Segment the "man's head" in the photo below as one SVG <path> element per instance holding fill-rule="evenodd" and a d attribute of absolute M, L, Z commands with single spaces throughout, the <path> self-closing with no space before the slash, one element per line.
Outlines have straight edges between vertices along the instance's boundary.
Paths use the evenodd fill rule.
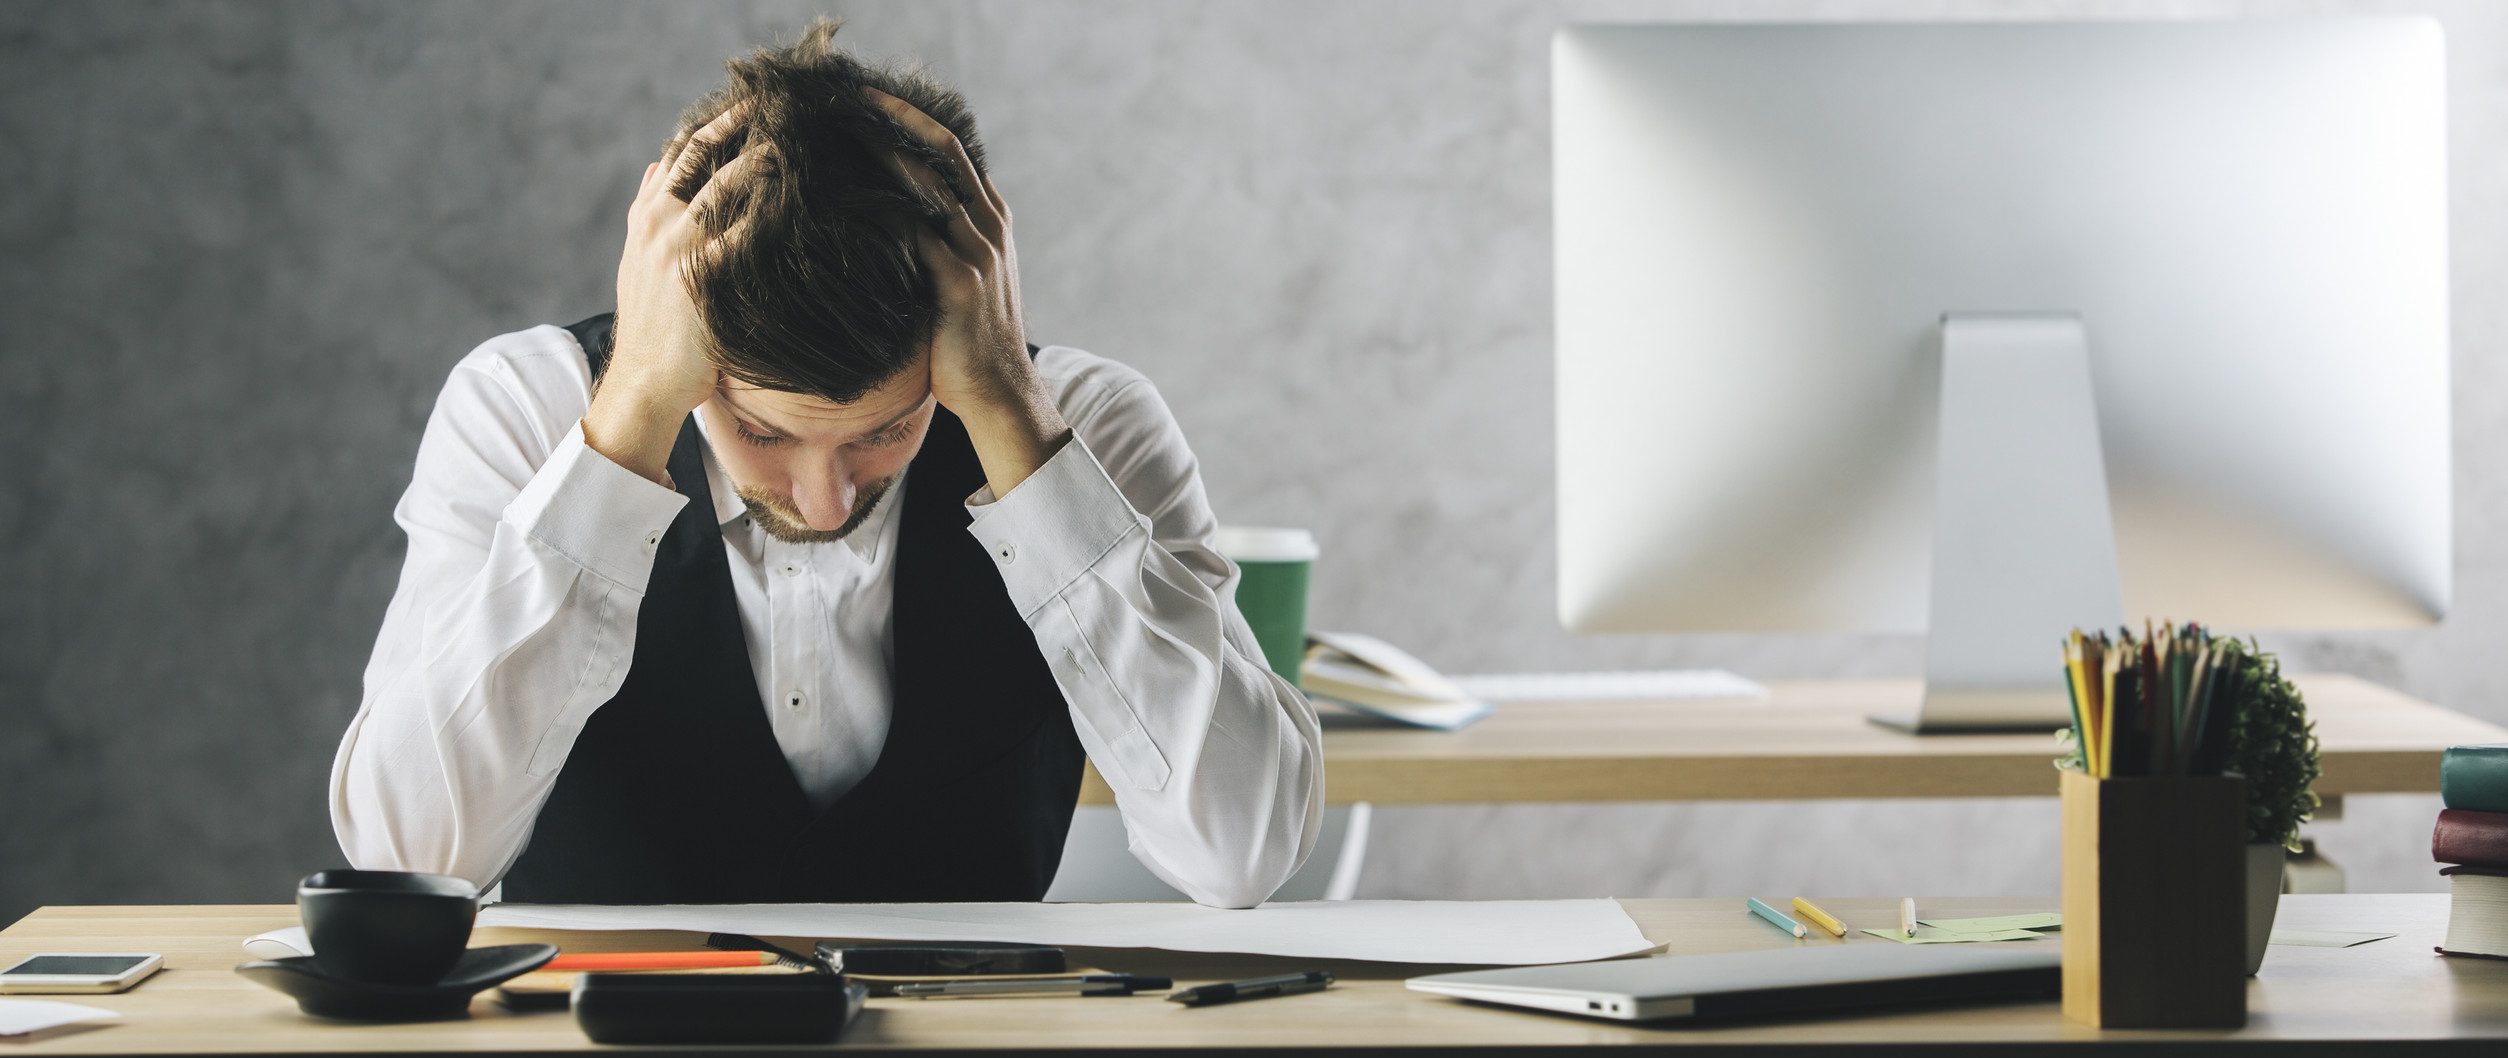
<path fill-rule="evenodd" d="M 962 96 L 915 72 L 868 65 L 834 47 L 838 23 L 820 19 L 790 45 L 765 48 L 728 63 L 728 82 L 688 108 L 663 155 L 667 158 L 704 124 L 736 106 L 741 129 L 695 167 L 691 180 L 699 184 L 735 155 L 754 153 L 749 179 L 728 188 L 700 223 L 718 245 L 685 263 L 691 297 L 713 340 L 712 357 L 725 381 L 702 409 L 718 455 L 759 525 L 780 538 L 799 541 L 834 539 L 857 526 L 918 450 L 930 416 L 928 345 L 940 314 L 934 288 L 916 249 L 916 232 L 943 217 L 940 206 L 895 171 L 890 156 L 921 160 L 941 171 L 936 154 L 880 110 L 862 90 L 873 87 L 913 105 L 954 132 L 980 173 L 986 158 Z"/>

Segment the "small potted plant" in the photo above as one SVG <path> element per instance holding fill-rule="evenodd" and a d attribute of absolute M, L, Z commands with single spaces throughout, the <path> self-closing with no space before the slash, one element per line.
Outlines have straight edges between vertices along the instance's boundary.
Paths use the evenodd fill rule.
<path fill-rule="evenodd" d="M 2224 640 L 2229 667 L 2216 691 L 2226 696 L 2227 715 L 2233 719 L 2228 769 L 2244 776 L 2246 784 L 2247 898 L 2247 973 L 2256 974 L 2266 950 L 2278 904 L 2287 853 L 2301 851 L 2298 826 L 2309 819 L 2321 802 L 2310 786 L 2321 773 L 2318 742 L 2300 692 L 2282 673 L 2277 659 L 2251 642 Z"/>

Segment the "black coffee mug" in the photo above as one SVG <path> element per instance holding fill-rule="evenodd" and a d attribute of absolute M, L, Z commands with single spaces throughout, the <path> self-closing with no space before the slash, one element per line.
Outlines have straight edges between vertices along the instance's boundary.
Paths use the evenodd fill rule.
<path fill-rule="evenodd" d="M 415 986 L 433 985 L 450 971 L 463 954 L 474 924 L 480 895 L 476 887 L 459 878 L 426 873 L 332 869 L 309 875 L 301 881 L 296 901 L 317 961 L 331 975 L 359 982 Z"/>

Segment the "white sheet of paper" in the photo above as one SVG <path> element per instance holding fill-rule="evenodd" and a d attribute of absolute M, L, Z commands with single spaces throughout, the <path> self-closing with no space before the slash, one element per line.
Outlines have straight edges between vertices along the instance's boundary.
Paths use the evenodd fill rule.
<path fill-rule="evenodd" d="M 627 906 L 499 904 L 481 911 L 479 926 L 571 930 L 666 929 L 822 939 L 1000 942 L 1064 946 L 1140 948 L 1430 964 L 1522 965 L 1582 961 L 1636 953 L 1654 948 L 1616 901 L 1607 899 L 1578 900 L 1460 901 L 1355 900 L 1273 903 L 1249 910 L 1224 910 L 1183 903 L 1062 904 L 1009 903 L 680 905 Z"/>
<path fill-rule="evenodd" d="M 0 999 L 0 1037 L 20 1036 L 84 1022 L 113 1020 L 120 1017 L 115 1011 L 59 1001 L 16 999 Z"/>

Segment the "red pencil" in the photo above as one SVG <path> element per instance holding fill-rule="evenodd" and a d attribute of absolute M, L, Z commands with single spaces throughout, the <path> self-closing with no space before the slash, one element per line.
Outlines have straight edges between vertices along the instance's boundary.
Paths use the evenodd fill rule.
<path fill-rule="evenodd" d="M 683 970 L 775 965 L 780 957 L 771 952 L 701 950 L 665 952 L 595 952 L 559 954 L 541 969 L 553 971 Z"/>

